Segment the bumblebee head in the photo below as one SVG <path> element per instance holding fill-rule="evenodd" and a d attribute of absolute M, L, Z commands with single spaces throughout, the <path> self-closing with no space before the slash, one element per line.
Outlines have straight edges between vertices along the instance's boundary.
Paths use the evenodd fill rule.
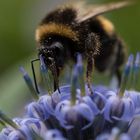
<path fill-rule="evenodd" d="M 76 32 L 69 26 L 64 24 L 48 23 L 46 24 L 42 24 L 37 28 L 36 33 L 36 39 L 38 46 L 39 54 L 43 54 L 41 55 L 44 56 L 45 61 L 48 66 L 51 64 L 52 58 L 55 62 L 55 64 L 57 68 L 62 68 L 66 60 L 66 58 L 71 57 L 75 48 L 74 45 L 77 41 L 78 43 L 78 36 L 77 32 Z"/>
<path fill-rule="evenodd" d="M 39 51 L 38 53 L 44 57 L 45 64 L 49 67 L 50 67 L 50 65 L 54 62 L 56 63 L 54 64 L 58 67 L 62 67 L 64 65 L 63 58 L 65 50 L 63 45 L 62 42 L 61 42 L 57 40 L 52 40 L 54 39 L 50 37 L 48 38 L 43 40 L 40 45 L 42 46 L 39 47 Z"/>

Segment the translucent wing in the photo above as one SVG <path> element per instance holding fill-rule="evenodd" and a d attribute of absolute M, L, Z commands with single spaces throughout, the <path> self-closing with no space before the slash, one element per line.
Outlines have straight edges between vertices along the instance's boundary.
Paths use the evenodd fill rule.
<path fill-rule="evenodd" d="M 86 5 L 82 4 L 84 3 L 80 4 L 80 7 L 82 8 L 78 9 L 78 6 L 76 7 L 79 11 L 77 17 L 77 19 L 76 19 L 79 23 L 89 19 L 91 18 L 102 14 L 105 13 L 118 9 L 119 9 L 121 8 L 129 5 L 133 3 L 129 1 L 123 1 L 121 2 L 115 2 L 107 4 L 99 5 L 98 6 L 96 5 L 97 6 L 91 5 Z"/>

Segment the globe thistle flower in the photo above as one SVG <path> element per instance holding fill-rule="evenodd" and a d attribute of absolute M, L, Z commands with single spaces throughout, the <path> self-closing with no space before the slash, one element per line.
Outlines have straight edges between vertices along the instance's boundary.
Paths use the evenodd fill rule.
<path fill-rule="evenodd" d="M 31 79 L 22 66 L 19 70 L 23 73 L 23 77 L 33 97 L 33 101 L 26 105 L 25 110 L 25 116 L 22 118 L 17 118 L 11 119 L 2 112 L 0 112 L 0 122 L 4 127 L 0 134 L 0 139 L 5 140 L 47 140 L 110 140 L 129 140 L 134 139 L 138 140 L 140 133 L 137 129 L 139 125 L 140 105 L 140 99 L 139 92 L 135 90 L 135 86 L 140 67 L 140 54 L 138 53 L 134 62 L 134 56 L 130 55 L 127 62 L 122 75 L 122 79 L 120 88 L 116 88 L 112 89 L 106 86 L 100 85 L 92 85 L 90 89 L 85 80 L 84 79 L 84 70 L 82 58 L 80 54 L 77 55 L 77 61 L 73 68 L 71 78 L 71 84 L 69 85 L 60 86 L 60 87 L 57 91 L 53 92 L 50 86 L 52 86 L 51 83 L 48 83 L 48 79 L 49 74 L 46 66 L 42 57 L 40 55 L 40 70 L 48 89 L 44 92 L 40 87 L 39 89 L 41 93 L 39 96 L 35 89 Z M 132 85 L 131 89 L 126 89 L 129 81 Z"/>

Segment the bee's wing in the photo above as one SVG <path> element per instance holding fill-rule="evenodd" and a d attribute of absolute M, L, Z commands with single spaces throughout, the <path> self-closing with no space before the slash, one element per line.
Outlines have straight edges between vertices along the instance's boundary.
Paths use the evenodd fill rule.
<path fill-rule="evenodd" d="M 77 12 L 80 14 L 77 15 L 77 19 L 76 19 L 79 23 L 89 19 L 96 16 L 100 15 L 104 13 L 118 9 L 129 5 L 133 3 L 129 1 L 123 1 L 121 2 L 117 2 L 101 5 L 92 6 L 88 5 L 90 6 L 87 5 L 84 7 L 85 11 L 79 12 L 81 11 Z"/>

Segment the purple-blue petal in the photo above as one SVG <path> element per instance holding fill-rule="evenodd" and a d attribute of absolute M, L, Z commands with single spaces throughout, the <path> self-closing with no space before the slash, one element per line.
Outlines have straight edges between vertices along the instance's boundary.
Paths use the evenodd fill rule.
<path fill-rule="evenodd" d="M 21 123 L 20 126 L 21 124 L 21 128 L 23 128 L 23 125 L 26 130 L 26 126 L 29 130 L 32 130 L 37 134 L 42 137 L 44 137 L 45 133 L 47 130 L 46 126 L 43 124 L 43 122 L 38 119 L 32 118 L 24 118 Z"/>
<path fill-rule="evenodd" d="M 33 102 L 31 103 L 28 105 L 27 105 L 25 109 L 26 109 L 26 112 L 28 116 L 34 118 L 38 118 L 44 120 L 47 118 L 48 118 L 49 114 L 46 114 L 48 113 L 44 111 L 46 110 L 42 109 L 42 108 L 37 102 Z"/>
<path fill-rule="evenodd" d="M 0 133 L 0 140 L 8 140 L 8 136 L 2 133 Z"/>
<path fill-rule="evenodd" d="M 100 111 L 97 106 L 92 100 L 90 97 L 91 96 L 86 96 L 81 99 L 85 102 L 83 103 L 85 103 L 89 106 L 93 113 L 96 115 L 100 113 Z"/>
<path fill-rule="evenodd" d="M 55 115 L 57 119 L 58 119 L 60 123 L 64 128 L 70 129 L 74 126 L 70 125 L 68 126 L 66 125 L 67 123 L 66 119 L 65 121 L 65 116 L 68 111 L 70 110 L 71 106 L 70 105 L 70 101 L 66 100 L 64 101 L 63 101 L 59 103 L 58 104 L 55 109 Z"/>
<path fill-rule="evenodd" d="M 92 125 L 95 115 L 92 111 L 90 107 L 86 104 L 85 103 L 82 103 L 78 104 L 73 107 L 77 114 L 78 114 L 88 121 L 90 122 L 85 126 L 82 128 L 83 130 L 87 128 L 91 125 Z"/>
<path fill-rule="evenodd" d="M 130 121 L 134 115 L 135 111 L 135 107 L 133 101 L 129 98 L 122 98 L 122 100 L 124 104 L 124 109 L 123 113 L 121 117 L 121 120 L 126 121 Z"/>
<path fill-rule="evenodd" d="M 112 122 L 111 117 L 113 116 L 110 116 L 112 109 L 114 105 L 116 106 L 116 104 L 113 103 L 117 103 L 121 101 L 120 100 L 117 96 L 111 96 L 107 101 L 105 106 L 104 109 L 104 115 L 105 119 L 111 122 Z"/>
<path fill-rule="evenodd" d="M 131 90 L 129 91 L 125 91 L 125 96 L 131 98 L 132 102 L 133 101 L 135 108 L 135 114 L 139 114 L 140 112 L 140 92 L 136 91 L 132 90 L 134 91 Z"/>
<path fill-rule="evenodd" d="M 45 96 L 41 96 L 38 102 L 38 103 L 41 107 L 43 111 L 44 110 L 46 118 L 50 115 L 54 115 L 54 111 L 55 103 L 53 101 L 52 97 L 47 95 L 43 95 Z"/>
<path fill-rule="evenodd" d="M 11 127 L 6 127 L 8 128 L 3 128 L 1 132 L 3 134 L 8 136 L 14 129 Z"/>
<path fill-rule="evenodd" d="M 62 93 L 60 93 L 57 91 L 55 91 L 52 95 L 53 99 L 55 100 L 56 97 L 57 99 L 57 104 L 58 102 L 58 101 L 69 100 L 71 96 L 71 92 L 70 85 L 64 85 L 66 86 L 61 86 L 60 88 L 60 92 Z"/>
<path fill-rule="evenodd" d="M 8 140 L 14 140 L 27 139 L 28 140 L 26 136 L 21 133 L 20 131 L 16 130 L 12 131 L 8 136 Z"/>
<path fill-rule="evenodd" d="M 102 112 L 104 108 L 104 106 L 106 102 L 106 98 L 102 93 L 95 91 L 93 95 L 90 95 L 90 97 L 95 104 L 97 105 L 98 109 Z"/>

